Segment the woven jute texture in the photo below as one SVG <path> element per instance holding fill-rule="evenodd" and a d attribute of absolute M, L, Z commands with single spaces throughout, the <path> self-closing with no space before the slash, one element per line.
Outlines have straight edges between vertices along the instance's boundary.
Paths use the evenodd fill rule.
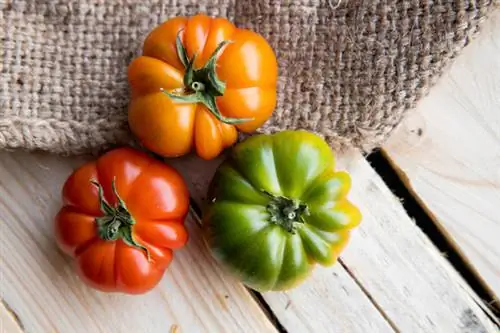
<path fill-rule="evenodd" d="M 199 13 L 227 17 L 239 27 L 255 30 L 267 38 L 276 52 L 279 62 L 278 104 L 274 115 L 260 131 L 273 132 L 285 129 L 305 129 L 322 134 L 337 149 L 354 146 L 369 150 L 380 145 L 442 72 L 451 59 L 467 44 L 494 5 L 494 1 L 426 0 L 345 0 L 341 1 L 295 0 L 164 0 L 0 0 L 1 12 L 0 149 L 43 150 L 61 154 L 97 153 L 112 146 L 128 143 L 131 138 L 127 126 L 128 85 L 126 79 L 126 67 L 134 56 L 138 55 L 145 37 L 149 31 L 169 17 Z"/>

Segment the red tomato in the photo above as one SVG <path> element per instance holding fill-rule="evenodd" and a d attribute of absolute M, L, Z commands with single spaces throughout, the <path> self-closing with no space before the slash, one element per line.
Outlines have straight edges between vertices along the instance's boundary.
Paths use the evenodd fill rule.
<path fill-rule="evenodd" d="M 56 216 L 55 223 L 56 241 L 62 250 L 76 259 L 79 276 L 91 286 L 102 291 L 135 294 L 143 293 L 153 288 L 158 283 L 172 259 L 172 250 L 180 248 L 186 244 L 188 235 L 183 223 L 188 211 L 189 201 L 188 190 L 181 176 L 171 167 L 150 157 L 144 153 L 130 148 L 119 148 L 105 154 L 95 161 L 89 162 L 77 169 L 67 180 L 63 188 L 63 199 L 64 205 Z"/>

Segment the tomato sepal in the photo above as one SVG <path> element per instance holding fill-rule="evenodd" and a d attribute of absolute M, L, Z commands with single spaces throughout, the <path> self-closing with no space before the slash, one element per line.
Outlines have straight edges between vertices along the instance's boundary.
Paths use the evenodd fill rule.
<path fill-rule="evenodd" d="M 269 221 L 280 226 L 290 233 L 295 234 L 298 228 L 305 223 L 304 216 L 310 215 L 308 205 L 302 202 L 282 196 L 273 194 L 264 190 L 262 192 L 269 196 L 271 200 L 267 205 L 266 209 L 270 216 Z"/>
<path fill-rule="evenodd" d="M 94 180 L 90 182 L 97 187 L 100 208 L 104 216 L 96 217 L 95 219 L 98 231 L 98 236 L 105 241 L 114 241 L 121 239 L 128 245 L 144 251 L 149 262 L 151 258 L 148 248 L 136 241 L 133 236 L 132 229 L 133 225 L 137 223 L 127 208 L 125 203 L 120 196 L 116 188 L 115 179 L 112 179 L 112 189 L 117 201 L 115 208 L 109 204 L 105 198 L 103 189 L 101 185 L 98 181 Z"/>
<path fill-rule="evenodd" d="M 234 125 L 255 120 L 252 118 L 233 118 L 223 116 L 219 110 L 216 101 L 216 97 L 223 96 L 226 88 L 225 82 L 219 79 L 216 73 L 216 66 L 217 58 L 223 47 L 233 42 L 229 40 L 225 40 L 219 43 L 210 57 L 203 67 L 198 69 L 194 69 L 194 63 L 197 56 L 195 53 L 190 60 L 187 54 L 187 50 L 182 43 L 179 32 L 176 38 L 176 42 L 177 56 L 185 68 L 185 72 L 183 80 L 184 88 L 180 94 L 175 94 L 164 89 L 160 90 L 174 101 L 180 103 L 201 103 L 206 106 L 209 111 L 220 121 L 226 124 Z"/>

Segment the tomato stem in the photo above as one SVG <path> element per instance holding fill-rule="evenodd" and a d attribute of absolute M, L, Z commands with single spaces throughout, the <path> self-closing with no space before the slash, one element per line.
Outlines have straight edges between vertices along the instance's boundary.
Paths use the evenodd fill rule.
<path fill-rule="evenodd" d="M 300 201 L 281 196 L 275 195 L 266 191 L 262 191 L 267 195 L 271 198 L 271 199 L 266 208 L 270 216 L 269 221 L 280 226 L 292 234 L 296 233 L 296 231 L 301 225 L 305 223 L 304 216 L 310 215 L 309 214 L 308 206 L 304 203 L 298 202 Z"/>
<path fill-rule="evenodd" d="M 114 241 L 121 239 L 128 245 L 139 249 L 145 251 L 148 261 L 150 260 L 150 254 L 148 249 L 136 241 L 133 236 L 133 226 L 136 222 L 128 210 L 125 203 L 119 195 L 116 188 L 115 179 L 112 179 L 112 187 L 113 193 L 117 199 L 117 203 L 115 207 L 111 206 L 104 197 L 104 192 L 102 186 L 96 181 L 92 181 L 90 182 L 98 188 L 99 203 L 101 210 L 104 215 L 95 219 L 97 225 L 99 237 L 105 241 Z"/>
<path fill-rule="evenodd" d="M 195 81 L 191 84 L 191 88 L 195 91 L 198 92 L 205 91 L 205 86 L 204 84 L 200 82 Z"/>
<path fill-rule="evenodd" d="M 181 94 L 174 94 L 163 89 L 160 90 L 176 102 L 181 103 L 203 103 L 211 113 L 220 121 L 227 124 L 238 124 L 254 120 L 254 118 L 233 118 L 223 116 L 219 110 L 216 101 L 216 97 L 223 96 L 226 88 L 225 83 L 218 78 L 216 71 L 216 64 L 217 58 L 223 47 L 232 42 L 226 40 L 219 43 L 207 62 L 202 68 L 194 69 L 194 63 L 197 55 L 195 53 L 191 59 L 188 59 L 187 51 L 183 45 L 180 36 L 182 29 L 176 37 L 176 47 L 179 59 L 185 68 L 184 81 L 184 92 Z"/>

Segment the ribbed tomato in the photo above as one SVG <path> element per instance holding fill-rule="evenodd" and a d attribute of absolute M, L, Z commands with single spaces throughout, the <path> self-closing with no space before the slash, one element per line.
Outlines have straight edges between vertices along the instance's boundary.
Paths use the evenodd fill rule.
<path fill-rule="evenodd" d="M 254 136 L 236 145 L 229 156 L 218 169 L 211 183 L 208 199 L 209 204 L 204 212 L 203 223 L 206 239 L 215 258 L 246 285 L 260 291 L 289 289 L 297 285 L 307 277 L 317 263 L 328 266 L 334 263 L 348 242 L 351 229 L 357 226 L 361 219 L 360 211 L 346 198 L 351 185 L 349 174 L 334 169 L 334 156 L 329 146 L 320 137 L 305 131 L 285 131 L 276 134 Z"/>
<path fill-rule="evenodd" d="M 187 242 L 188 236 L 184 224 L 184 219 L 188 212 L 189 196 L 187 188 L 182 178 L 173 168 L 150 157 L 144 153 L 130 148 L 119 148 L 105 154 L 95 161 L 88 162 L 73 172 L 63 186 L 63 199 L 64 205 L 57 215 L 55 221 L 56 241 L 62 250 L 76 259 L 79 276 L 91 286 L 102 291 L 136 294 L 148 291 L 158 283 L 172 259 L 172 250 L 180 248 Z"/>
<path fill-rule="evenodd" d="M 198 15 L 191 17 L 176 17 L 166 21 L 154 29 L 147 37 L 144 43 L 142 55 L 132 61 L 128 69 L 128 77 L 132 93 L 128 116 L 131 130 L 144 147 L 162 156 L 173 157 L 186 154 L 194 148 L 199 156 L 205 159 L 211 159 L 219 155 L 222 150 L 236 142 L 237 136 L 237 129 L 244 132 L 252 132 L 262 125 L 271 115 L 276 105 L 277 63 L 273 50 L 264 38 L 255 32 L 237 28 L 226 19 Z"/>

